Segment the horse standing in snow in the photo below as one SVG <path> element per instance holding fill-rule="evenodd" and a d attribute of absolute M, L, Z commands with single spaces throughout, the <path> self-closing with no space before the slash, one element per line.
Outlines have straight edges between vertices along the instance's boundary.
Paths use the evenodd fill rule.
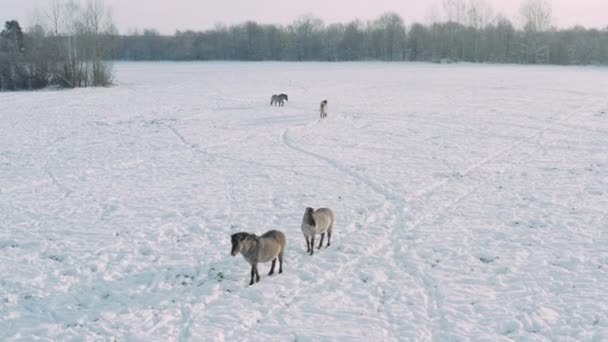
<path fill-rule="evenodd" d="M 277 259 L 279 260 L 279 273 L 282 273 L 282 265 L 286 244 L 286 238 L 283 232 L 276 230 L 271 230 L 260 236 L 244 232 L 238 233 L 231 235 L 231 242 L 232 244 L 231 255 L 236 256 L 239 252 L 251 266 L 251 279 L 249 285 L 253 285 L 255 276 L 255 282 L 259 282 L 260 278 L 258 271 L 257 264 L 272 261 L 271 269 L 268 275 L 273 275 Z"/>
<path fill-rule="evenodd" d="M 278 95 L 272 95 L 270 105 L 277 105 L 282 107 L 284 105 L 284 101 L 288 101 L 288 95 L 283 93 L 282 93 Z"/>
<path fill-rule="evenodd" d="M 323 119 L 327 117 L 327 109 L 328 101 L 326 100 L 322 100 L 320 104 L 320 119 Z"/>
<path fill-rule="evenodd" d="M 328 208 L 320 208 L 316 210 L 310 207 L 307 207 L 304 214 L 301 227 L 302 232 L 306 240 L 307 247 L 307 251 L 310 255 L 314 255 L 314 240 L 316 234 L 321 234 L 321 238 L 318 248 L 319 250 L 322 246 L 326 232 L 328 236 L 327 248 L 330 246 L 331 238 L 334 222 L 334 214 L 332 210 Z"/>

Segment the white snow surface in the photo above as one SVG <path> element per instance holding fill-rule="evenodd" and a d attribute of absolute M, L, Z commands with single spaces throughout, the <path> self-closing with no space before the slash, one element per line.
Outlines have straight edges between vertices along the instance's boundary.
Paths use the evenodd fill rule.
<path fill-rule="evenodd" d="M 116 63 L 116 86 L 110 88 L 0 93 L 0 340 L 237 341 L 251 340 L 480 341 L 520 340 L 608 341 L 608 68 L 362 63 L 212 63 Z M 230 257 L 230 234 L 242 231 L 260 234 L 273 228 L 286 232 L 288 242 L 283 275 L 266 276 L 271 264 L 260 264 L 261 282 L 248 287 L 250 267 L 241 256 Z M 308 257 L 300 226 L 305 207 L 332 207 L 337 217 L 331 246 Z M 283 108 L 269 106 L 271 94 L 289 93 L 289 100 Z M 329 99 L 328 119 L 318 121 L 319 101 Z"/>

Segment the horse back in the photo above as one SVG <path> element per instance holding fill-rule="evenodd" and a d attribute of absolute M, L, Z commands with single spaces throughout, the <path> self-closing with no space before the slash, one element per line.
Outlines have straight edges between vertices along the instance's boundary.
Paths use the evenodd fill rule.
<path fill-rule="evenodd" d="M 261 238 L 272 239 L 274 240 L 281 245 L 285 245 L 286 241 L 286 238 L 284 233 L 280 231 L 276 230 L 270 230 L 262 235 Z"/>
<path fill-rule="evenodd" d="M 333 225 L 334 221 L 334 214 L 332 210 L 328 208 L 320 208 L 315 210 L 313 214 L 314 220 L 316 224 L 315 227 L 317 232 L 323 232 Z"/>
<path fill-rule="evenodd" d="M 266 262 L 271 260 L 281 253 L 284 252 L 286 244 L 286 238 L 284 233 L 280 231 L 276 230 L 272 230 L 267 232 L 262 235 L 260 240 L 261 244 L 259 252 L 259 256 L 260 262 Z"/>

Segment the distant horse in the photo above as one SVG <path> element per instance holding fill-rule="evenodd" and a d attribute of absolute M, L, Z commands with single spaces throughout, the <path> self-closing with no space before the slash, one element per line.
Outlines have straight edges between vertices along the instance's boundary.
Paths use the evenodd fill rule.
<path fill-rule="evenodd" d="M 307 250 L 312 256 L 314 253 L 314 240 L 316 234 L 321 234 L 321 238 L 318 248 L 319 250 L 322 246 L 325 234 L 327 231 L 328 238 L 327 247 L 331 246 L 330 245 L 334 222 L 334 214 L 332 210 L 328 208 L 321 208 L 314 210 L 313 208 L 307 207 L 302 221 L 301 229 L 306 240 Z"/>
<path fill-rule="evenodd" d="M 236 256 L 239 252 L 251 266 L 251 279 L 249 285 L 253 285 L 255 275 L 255 282 L 259 282 L 260 278 L 258 271 L 257 264 L 272 261 L 271 269 L 268 275 L 273 275 L 277 258 L 279 261 L 279 273 L 282 273 L 282 265 L 286 244 L 286 238 L 283 232 L 275 230 L 271 230 L 258 237 L 257 235 L 244 232 L 238 233 L 231 235 L 231 240 L 232 244 L 231 255 Z"/>
<path fill-rule="evenodd" d="M 284 105 L 284 101 L 288 101 L 288 95 L 283 93 L 282 93 L 278 95 L 272 95 L 270 105 L 278 105 L 282 107 Z"/>
<path fill-rule="evenodd" d="M 323 119 L 327 117 L 327 109 L 328 101 L 326 100 L 322 100 L 320 104 L 320 118 Z"/>

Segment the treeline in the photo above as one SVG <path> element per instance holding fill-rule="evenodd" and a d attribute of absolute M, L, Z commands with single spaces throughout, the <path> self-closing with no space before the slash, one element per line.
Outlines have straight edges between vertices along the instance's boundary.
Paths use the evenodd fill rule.
<path fill-rule="evenodd" d="M 82 6 L 73 1 L 52 0 L 46 16 L 48 21 L 36 23 L 25 34 L 17 21 L 7 21 L 0 33 L 0 90 L 38 89 L 53 85 L 61 87 L 71 87 L 102 86 L 109 85 L 112 81 L 111 64 L 107 62 L 111 55 L 111 42 L 115 33 L 108 8 L 99 0 L 89 0 Z"/>
<path fill-rule="evenodd" d="M 576 65 L 597 64 L 608 64 L 608 30 L 587 29 L 579 27 L 569 29 L 538 32 L 515 28 L 509 20 L 504 19 L 479 29 L 453 22 L 435 23 L 431 25 L 413 24 L 406 30 L 397 14 L 390 14 L 381 21 L 395 17 L 396 24 L 382 25 L 378 22 L 369 23 L 355 22 L 325 26 L 310 25 L 318 20 L 306 21 L 302 24 L 285 27 L 248 22 L 240 25 L 201 32 L 178 32 L 172 36 L 161 35 L 152 30 L 146 30 L 141 34 L 115 37 L 113 60 L 229 60 L 252 61 L 274 60 L 281 61 L 358 61 L 373 60 L 390 61 L 477 62 Z"/>
<path fill-rule="evenodd" d="M 357 20 L 348 23 L 326 24 L 320 19 L 311 15 L 302 16 L 289 25 L 263 25 L 252 21 L 232 26 L 217 25 L 214 29 L 201 32 L 187 31 L 164 36 L 153 30 L 145 30 L 142 34 L 119 35 L 114 27 L 110 9 L 100 0 L 48 0 L 48 6 L 25 33 L 17 21 L 6 22 L 0 33 L 0 90 L 37 89 L 51 85 L 74 87 L 107 85 L 112 83 L 111 60 L 229 60 L 252 61 L 274 60 L 281 61 L 359 61 L 372 60 L 391 61 L 476 62 L 573 65 L 608 64 L 608 29 L 588 29 L 581 27 L 558 29 L 552 25 L 551 7 L 547 0 L 524 0 L 519 13 L 520 26 L 502 15 L 495 15 L 487 0 L 442 0 L 442 13 L 437 12 L 427 25 L 416 23 L 407 25 L 399 14 L 390 12 L 368 22 Z"/>
<path fill-rule="evenodd" d="M 506 17 L 493 15 L 492 8 L 484 0 L 444 0 L 443 17 L 428 25 L 417 23 L 406 25 L 398 13 L 387 13 L 370 22 L 354 21 L 347 23 L 325 25 L 322 20 L 313 16 L 303 16 L 288 26 L 264 25 L 252 21 L 232 26 L 218 26 L 214 29 L 201 32 L 187 31 L 168 36 L 152 30 L 146 30 L 139 34 L 115 37 L 113 58 L 117 60 L 231 60 L 254 61 L 270 60 L 287 61 L 354 61 L 375 60 L 390 61 L 477 62 L 575 65 L 598 64 L 608 64 L 608 28 L 602 30 L 579 27 L 560 29 L 551 26 L 551 8 L 545 0 L 528 0 L 521 6 L 520 15 L 524 25 L 518 28 Z"/>

